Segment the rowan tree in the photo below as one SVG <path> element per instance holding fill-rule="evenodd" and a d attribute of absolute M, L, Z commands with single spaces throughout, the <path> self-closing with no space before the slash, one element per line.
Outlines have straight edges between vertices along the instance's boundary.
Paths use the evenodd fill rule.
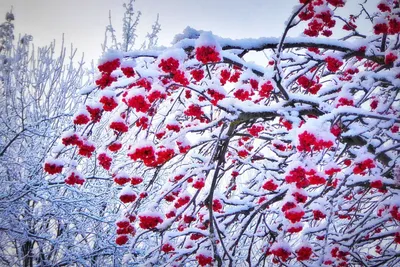
<path fill-rule="evenodd" d="M 382 0 L 369 12 L 361 3 L 359 13 L 344 17 L 337 14 L 347 6 L 345 0 L 300 0 L 287 21 L 282 37 L 232 40 L 189 28 L 176 37 L 170 48 L 136 51 L 111 50 L 104 55 L 98 65 L 98 77 L 92 87 L 82 92 L 84 101 L 72 120 L 74 129 L 63 134 L 56 149 L 45 162 L 43 169 L 55 179 L 65 179 L 66 184 L 79 189 L 89 174 L 80 168 L 81 164 L 90 164 L 114 181 L 112 188 L 118 190 L 121 209 L 116 225 L 116 244 L 126 248 L 125 263 L 146 266 L 188 266 L 192 264 L 227 266 L 293 265 L 298 266 L 397 266 L 400 262 L 400 245 L 399 105 L 400 75 L 399 44 L 400 22 L 398 1 Z M 246 60 L 248 53 L 257 53 L 268 58 L 263 66 Z M 302 29 L 302 36 L 294 38 L 287 35 L 293 28 Z M 357 30 L 361 24 L 367 28 L 366 33 Z"/>

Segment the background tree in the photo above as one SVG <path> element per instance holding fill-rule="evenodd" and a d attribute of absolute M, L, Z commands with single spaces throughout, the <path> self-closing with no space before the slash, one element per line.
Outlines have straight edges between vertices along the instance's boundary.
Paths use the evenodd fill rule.
<path fill-rule="evenodd" d="M 6 22 L 0 25 L 0 65 L 1 120 L 0 125 L 1 136 L 0 143 L 0 175 L 3 188 L 1 195 L 1 261 L 6 265 L 13 266 L 18 265 L 31 266 L 34 258 L 40 262 L 51 261 L 50 246 L 55 246 L 48 241 L 54 236 L 61 235 L 60 214 L 56 211 L 57 207 L 49 200 L 57 194 L 63 194 L 55 184 L 51 185 L 45 181 L 41 166 L 46 153 L 62 131 L 69 113 L 75 107 L 74 100 L 77 88 L 81 87 L 83 83 L 83 61 L 74 63 L 76 50 L 71 49 L 71 54 L 67 55 L 66 49 L 62 43 L 60 52 L 56 52 L 55 41 L 46 47 L 35 49 L 32 44 L 32 36 L 25 35 L 15 40 L 13 21 L 15 16 L 11 13 L 7 13 Z"/>
<path fill-rule="evenodd" d="M 77 50 L 72 48 L 69 55 L 63 43 L 57 47 L 55 42 L 45 47 L 35 48 L 32 43 L 32 36 L 26 35 L 14 40 L 13 13 L 7 13 L 6 22 L 0 25 L 0 102 L 0 177 L 2 186 L 0 210 L 0 252 L 2 265 L 13 266 L 24 266 L 65 264 L 67 260 L 75 262 L 83 260 L 99 253 L 105 246 L 95 248 L 88 237 L 93 236 L 94 228 L 101 222 L 108 222 L 101 214 L 102 206 L 106 203 L 100 195 L 101 191 L 94 193 L 92 188 L 81 191 L 66 189 L 63 182 L 46 180 L 42 170 L 42 165 L 46 154 L 65 128 L 72 115 L 70 111 L 76 108 L 79 89 L 83 87 L 90 77 L 86 77 L 83 67 L 83 60 L 78 61 L 76 57 Z M 76 244 L 82 244 L 79 248 Z M 111 219 L 109 224 L 113 224 Z"/>
<path fill-rule="evenodd" d="M 80 164 L 81 170 L 88 174 L 85 186 L 78 190 L 70 185 L 61 177 L 46 179 L 42 169 L 45 156 L 50 150 L 57 154 L 58 148 L 53 145 L 64 131 L 75 130 L 69 124 L 73 117 L 71 111 L 80 107 L 80 95 L 92 90 L 93 73 L 84 69 L 84 61 L 76 56 L 77 50 L 72 47 L 69 55 L 63 43 L 57 47 L 55 41 L 48 46 L 35 49 L 32 43 L 32 37 L 27 35 L 14 40 L 14 16 L 11 12 L 6 15 L 6 22 L 0 25 L 0 102 L 1 119 L 0 126 L 0 177 L 3 188 L 0 198 L 0 261 L 6 266 L 62 266 L 74 264 L 85 266 L 110 266 L 121 262 L 126 249 L 115 244 L 115 222 L 120 206 L 117 200 L 117 189 L 109 188 L 113 183 L 93 161 L 83 165 L 80 160 L 72 164 Z M 134 45 L 135 33 L 138 21 L 133 22 L 136 15 L 132 0 L 126 6 L 122 35 L 128 46 Z M 156 42 L 156 30 L 148 42 Z M 111 25 L 107 29 L 116 34 Z"/>

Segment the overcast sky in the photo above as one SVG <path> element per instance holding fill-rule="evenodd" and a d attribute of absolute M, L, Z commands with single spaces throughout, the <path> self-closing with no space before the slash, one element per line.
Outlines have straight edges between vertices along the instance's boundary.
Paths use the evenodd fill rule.
<path fill-rule="evenodd" d="M 136 0 L 136 8 L 143 13 L 139 29 L 139 36 L 148 33 L 159 12 L 162 30 L 159 43 L 167 46 L 172 40 L 174 35 L 181 32 L 187 25 L 197 29 L 210 30 L 215 34 L 226 37 L 234 38 L 272 36 L 280 36 L 284 27 L 284 23 L 288 18 L 294 5 L 298 4 L 298 0 Z M 0 16 L 4 16 L 7 11 L 12 7 L 16 18 L 15 25 L 18 33 L 27 33 L 33 35 L 35 45 L 46 45 L 53 39 L 60 40 L 64 32 L 66 43 L 73 43 L 76 48 L 85 53 L 86 59 L 97 59 L 101 52 L 101 44 L 104 39 L 104 31 L 108 21 L 109 11 L 111 11 L 114 27 L 120 32 L 123 13 L 122 5 L 125 0 L 0 0 Z M 348 3 L 355 4 L 361 0 L 348 0 Z M 371 0 L 375 3 L 379 0 Z"/>

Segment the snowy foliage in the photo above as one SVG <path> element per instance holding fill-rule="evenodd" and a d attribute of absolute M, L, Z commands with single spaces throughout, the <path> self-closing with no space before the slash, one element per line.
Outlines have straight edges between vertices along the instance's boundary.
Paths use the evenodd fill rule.
<path fill-rule="evenodd" d="M 66 187 L 66 183 L 83 183 L 83 176 L 71 167 L 79 163 L 70 160 L 68 166 L 64 166 L 64 162 L 57 157 L 45 159 L 50 149 L 56 154 L 63 148 L 54 144 L 65 129 L 72 129 L 68 125 L 72 117 L 72 112 L 78 108 L 79 98 L 78 92 L 88 79 L 84 77 L 83 61 L 76 57 L 76 49 L 67 50 L 63 44 L 56 46 L 55 41 L 46 47 L 33 47 L 32 36 L 26 35 L 14 40 L 13 14 L 7 13 L 6 22 L 0 25 L 0 180 L 2 188 L 0 195 L 0 266 L 47 266 L 64 265 L 79 261 L 92 260 L 96 257 L 99 250 L 109 253 L 115 245 L 113 240 L 108 242 L 102 238 L 100 243 L 96 238 L 107 236 L 106 232 L 113 233 L 115 216 L 108 219 L 104 212 L 107 202 L 103 194 L 110 194 L 104 182 L 96 191 L 93 186 L 86 190 L 78 190 Z M 67 179 L 53 178 L 62 171 Z M 74 131 L 69 130 L 62 137 L 73 136 Z M 42 167 L 53 176 L 47 177 Z M 85 170 L 86 180 L 90 180 Z"/>

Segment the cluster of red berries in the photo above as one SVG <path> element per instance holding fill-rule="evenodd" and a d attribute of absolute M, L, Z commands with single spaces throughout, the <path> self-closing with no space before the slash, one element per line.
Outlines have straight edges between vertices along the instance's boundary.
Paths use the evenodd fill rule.
<path fill-rule="evenodd" d="M 258 134 L 264 130 L 264 127 L 261 125 L 255 124 L 253 125 L 249 128 L 247 130 L 252 136 L 257 137 L 260 135 Z"/>
<path fill-rule="evenodd" d="M 381 179 L 380 181 L 379 179 L 377 180 L 373 180 L 375 181 L 370 182 L 370 187 L 373 188 L 379 189 L 377 190 L 382 193 L 386 193 L 387 192 L 387 188 L 386 190 L 385 186 Z"/>
<path fill-rule="evenodd" d="M 86 105 L 86 108 L 90 115 L 91 121 L 95 123 L 99 122 L 101 118 L 102 109 L 99 107 L 95 107 L 88 105 Z"/>
<path fill-rule="evenodd" d="M 330 29 L 334 27 L 336 23 L 336 22 L 332 17 L 332 13 L 329 11 L 324 11 L 326 12 L 321 12 L 316 14 L 312 20 L 308 24 L 308 28 L 304 30 L 304 34 L 305 34 L 312 37 L 317 37 L 320 33 L 324 36 L 328 37 L 332 35 L 332 31 Z"/>
<path fill-rule="evenodd" d="M 46 162 L 44 165 L 44 170 L 48 173 L 52 175 L 53 174 L 61 173 L 63 169 L 63 165 L 60 163 L 54 163 Z"/>
<path fill-rule="evenodd" d="M 319 151 L 324 149 L 328 149 L 332 147 L 333 146 L 333 142 L 329 140 L 327 141 L 321 139 L 317 139 L 317 138 L 314 134 L 307 132 L 309 131 L 304 131 L 303 133 L 299 134 L 298 139 L 299 137 L 299 145 L 297 146 L 297 150 L 301 152 L 304 151 L 309 152 L 313 150 L 315 151 Z"/>
<path fill-rule="evenodd" d="M 75 134 L 72 134 L 63 138 L 62 139 L 62 143 L 67 146 L 70 145 L 77 145 L 79 149 L 77 154 L 90 158 L 92 154 L 95 150 L 95 148 L 94 144 L 74 133 Z"/>
<path fill-rule="evenodd" d="M 239 82 L 238 81 L 242 73 L 240 70 L 235 70 L 234 74 L 230 76 L 230 77 L 229 81 L 233 83 Z M 235 66 L 234 67 L 235 69 Z"/>
<path fill-rule="evenodd" d="M 110 124 L 110 129 L 112 129 L 116 131 L 121 133 L 125 133 L 128 132 L 128 125 L 127 125 L 122 121 L 115 121 Z"/>
<path fill-rule="evenodd" d="M 370 104 L 370 106 L 371 110 L 375 110 L 378 106 L 379 102 L 377 99 L 373 99 Z"/>
<path fill-rule="evenodd" d="M 113 179 L 116 184 L 117 182 L 117 184 L 122 186 L 129 182 L 130 182 L 131 179 L 130 178 L 127 174 L 123 173 L 119 173 L 121 174 L 113 174 Z"/>
<path fill-rule="evenodd" d="M 313 94 L 316 94 L 322 86 L 322 84 L 320 87 L 319 84 L 316 84 L 316 82 L 307 78 L 306 76 L 302 75 L 297 80 L 297 81 L 301 87 L 307 90 Z M 319 85 L 317 86 L 315 85 Z"/>
<path fill-rule="evenodd" d="M 306 170 L 300 166 L 290 171 L 288 175 L 285 177 L 285 181 L 288 183 L 296 183 L 296 185 L 298 188 L 302 188 L 308 186 L 309 184 L 309 182 L 306 176 Z"/>
<path fill-rule="evenodd" d="M 216 106 L 219 101 L 225 98 L 225 95 L 213 89 L 208 89 L 207 91 L 208 95 L 212 98 L 210 102 L 215 106 Z"/>
<path fill-rule="evenodd" d="M 163 220 L 160 216 L 144 215 L 139 215 L 140 223 L 139 221 L 139 226 L 143 229 L 152 229 L 156 227 L 159 224 L 163 222 Z"/>
<path fill-rule="evenodd" d="M 345 106 L 354 106 L 354 102 L 353 100 L 342 97 L 338 100 L 336 107 Z"/>
<path fill-rule="evenodd" d="M 143 182 L 143 178 L 141 177 L 132 177 L 130 180 L 132 185 L 136 186 L 137 185 L 141 184 Z"/>
<path fill-rule="evenodd" d="M 184 112 L 184 113 L 186 116 L 190 116 L 194 117 L 198 119 L 201 119 L 202 115 L 204 114 L 200 106 L 195 104 L 191 104 Z"/>
<path fill-rule="evenodd" d="M 111 111 L 117 107 L 118 105 L 118 103 L 115 97 L 113 96 L 102 96 L 99 101 L 99 102 L 103 104 L 103 107 L 104 111 Z"/>
<path fill-rule="evenodd" d="M 341 168 L 337 167 L 333 167 L 325 170 L 325 174 L 330 175 L 328 176 L 332 176 L 336 173 L 340 172 L 341 170 Z"/>
<path fill-rule="evenodd" d="M 273 146 L 278 150 L 282 151 L 286 151 L 287 148 L 286 145 L 282 144 L 284 143 L 279 143 L 275 142 L 274 144 L 273 142 Z"/>
<path fill-rule="evenodd" d="M 221 57 L 219 52 L 217 51 L 215 46 L 201 46 L 196 48 L 196 59 L 204 64 L 211 63 L 221 62 Z"/>
<path fill-rule="evenodd" d="M 99 163 L 105 170 L 109 170 L 111 166 L 112 160 L 112 158 L 108 155 L 106 154 L 108 153 L 101 153 L 99 154 L 97 160 L 98 158 Z"/>
<path fill-rule="evenodd" d="M 124 219 L 119 220 L 116 222 L 117 230 L 116 229 L 117 236 L 116 241 L 115 239 L 116 244 L 121 246 L 125 244 L 129 241 L 129 235 L 133 236 L 136 234 L 136 230 L 132 224 L 131 223 L 135 221 L 136 217 L 137 216 L 131 215 Z"/>
<path fill-rule="evenodd" d="M 179 67 L 179 61 L 171 57 L 167 58 L 169 59 L 161 59 L 161 61 L 158 66 L 160 68 L 161 68 L 163 72 L 169 73 L 173 73 L 177 71 Z"/>
<path fill-rule="evenodd" d="M 346 258 L 350 253 L 347 251 L 341 250 L 337 247 L 334 247 L 331 251 L 331 256 L 334 258 L 336 258 L 343 261 L 347 261 L 347 258 Z"/>
<path fill-rule="evenodd" d="M 295 192 L 293 193 L 292 194 L 292 195 L 298 204 L 299 203 L 305 203 L 308 198 L 308 197 L 300 192 Z"/>
<path fill-rule="evenodd" d="M 286 219 L 287 219 L 293 223 L 300 222 L 303 217 L 305 214 L 305 212 L 301 209 L 299 207 L 295 206 L 296 207 L 286 210 L 284 214 Z M 284 209 L 283 207 L 282 210 Z"/>
<path fill-rule="evenodd" d="M 149 121 L 148 117 L 143 116 L 141 117 L 137 120 L 135 124 L 138 128 L 142 127 L 142 130 L 146 130 L 149 126 Z"/>
<path fill-rule="evenodd" d="M 110 61 L 108 61 L 98 66 L 99 71 L 103 73 L 110 73 L 112 72 L 120 66 L 120 61 L 118 58 Z"/>
<path fill-rule="evenodd" d="M 76 171 L 74 171 L 69 174 L 69 176 L 65 179 L 65 183 L 69 185 L 73 185 L 77 184 L 82 185 L 85 181 L 81 174 Z"/>
<path fill-rule="evenodd" d="M 161 248 L 161 252 L 162 251 L 165 253 L 169 253 L 175 251 L 175 248 L 171 243 L 167 242 L 168 243 L 164 243 Z"/>
<path fill-rule="evenodd" d="M 286 262 L 289 258 L 291 254 L 291 251 L 290 251 L 285 248 L 281 247 L 278 247 L 267 251 L 267 254 L 271 254 L 275 256 L 275 257 L 280 259 L 282 262 Z M 276 261 L 279 262 L 279 261 L 280 260 Z"/>
<path fill-rule="evenodd" d="M 394 205 L 390 211 L 390 213 L 394 219 L 397 219 L 395 220 L 400 221 L 400 211 L 398 206 Z"/>
<path fill-rule="evenodd" d="M 147 95 L 147 99 L 148 99 L 150 103 L 152 103 L 159 99 L 166 99 L 167 95 L 158 90 L 151 90 L 149 94 Z"/>
<path fill-rule="evenodd" d="M 156 159 L 153 163 L 148 166 L 153 167 L 154 167 L 162 165 L 171 159 L 175 156 L 175 153 L 174 149 L 170 148 L 160 147 L 158 151 L 156 153 Z"/>
<path fill-rule="evenodd" d="M 326 214 L 319 210 L 313 210 L 313 214 L 314 220 L 320 220 L 326 218 Z"/>
<path fill-rule="evenodd" d="M 273 182 L 275 181 L 271 180 L 267 180 L 263 185 L 262 188 L 269 191 L 275 191 L 278 187 L 278 185 Z"/>
<path fill-rule="evenodd" d="M 308 28 L 304 30 L 304 34 L 313 37 L 317 37 L 320 33 L 323 35 L 328 37 L 332 35 L 332 31 L 330 29 L 335 26 L 336 22 L 333 18 L 333 14 L 330 10 L 320 11 L 315 11 L 321 8 L 316 9 L 315 7 L 323 5 L 325 1 L 318 0 L 312 1 L 298 14 L 300 20 L 305 21 L 312 19 L 308 24 Z M 343 0 L 328 0 L 327 2 L 335 7 L 340 7 L 344 5 Z M 305 4 L 308 2 L 301 0 L 300 3 Z"/>
<path fill-rule="evenodd" d="M 166 125 L 166 128 L 171 131 L 178 132 L 180 132 L 181 127 L 180 127 L 179 123 L 170 123 Z"/>
<path fill-rule="evenodd" d="M 184 154 L 188 152 L 191 148 L 192 147 L 188 144 L 183 144 L 183 143 L 178 141 L 177 144 L 178 148 L 180 153 Z"/>
<path fill-rule="evenodd" d="M 175 210 L 172 210 L 168 212 L 165 214 L 165 217 L 169 219 L 170 218 L 172 218 L 176 216 L 176 214 Z"/>
<path fill-rule="evenodd" d="M 199 178 L 193 182 L 192 186 L 197 189 L 199 190 L 203 188 L 205 186 L 205 182 L 204 178 Z"/>
<path fill-rule="evenodd" d="M 337 137 L 341 134 L 342 130 L 340 126 L 336 124 L 332 126 L 330 130 L 331 133 L 336 137 Z"/>
<path fill-rule="evenodd" d="M 306 174 L 310 177 L 308 177 L 308 182 L 309 180 L 310 185 L 322 185 L 326 183 L 326 181 L 324 177 L 318 175 L 315 170 L 311 170 Z"/>
<path fill-rule="evenodd" d="M 309 260 L 311 257 L 313 252 L 311 247 L 305 246 L 303 246 L 296 250 L 297 258 L 298 261 L 302 261 Z"/>
<path fill-rule="evenodd" d="M 397 1 L 393 1 L 392 5 L 395 5 L 391 7 L 389 2 L 387 1 L 381 1 L 377 6 L 378 9 L 382 12 L 387 12 L 382 18 L 379 22 L 374 25 L 374 33 L 378 35 L 381 34 L 388 34 L 392 35 L 400 33 L 400 19 L 396 13 L 396 7 L 395 9 L 396 2 L 398 6 L 398 1 Z"/>
<path fill-rule="evenodd" d="M 339 79 L 342 81 L 350 81 L 353 77 L 354 74 L 359 73 L 359 69 L 355 67 L 353 67 L 348 68 L 344 71 L 340 73 Z"/>
<path fill-rule="evenodd" d="M 303 228 L 304 227 L 300 224 L 292 224 L 294 225 L 290 225 L 287 230 L 288 233 L 296 233 L 300 232 Z"/>
<path fill-rule="evenodd" d="M 354 174 L 358 174 L 365 175 L 367 169 L 371 169 L 375 167 L 375 163 L 374 163 L 373 159 L 367 159 L 363 161 L 356 164 L 355 165 L 353 170 Z"/>
<path fill-rule="evenodd" d="M 271 93 L 272 92 L 274 88 L 271 82 L 272 81 L 267 81 L 267 82 L 262 84 L 259 91 L 259 96 L 262 97 L 269 98 Z"/>
<path fill-rule="evenodd" d="M 77 145 L 77 146 L 81 145 L 83 141 L 82 140 L 80 136 L 79 136 L 75 133 L 72 134 L 67 136 L 63 138 L 62 137 L 62 142 L 65 146 L 72 145 Z"/>
<path fill-rule="evenodd" d="M 73 121 L 74 124 L 77 125 L 84 125 L 88 123 L 90 121 L 89 114 L 83 113 L 81 114 L 80 114 L 76 116 L 75 117 Z"/>
<path fill-rule="evenodd" d="M 137 148 L 132 152 L 127 155 L 133 160 L 141 160 L 147 165 L 151 164 L 155 159 L 155 151 L 153 147 L 151 146 L 142 146 L 144 147 Z"/>
<path fill-rule="evenodd" d="M 347 31 L 351 31 L 356 29 L 357 27 L 356 23 L 355 25 L 356 19 L 357 17 L 353 15 L 351 15 L 350 14 L 348 22 L 347 20 L 346 22 L 347 23 L 343 25 L 342 29 Z"/>
<path fill-rule="evenodd" d="M 400 244 L 400 232 L 396 232 L 395 235 L 394 242 L 398 244 Z"/>
<path fill-rule="evenodd" d="M 306 171 L 305 169 L 300 166 L 290 171 L 289 174 L 285 177 L 285 181 L 288 183 L 296 183 L 296 187 L 298 188 L 302 188 L 306 187 L 310 185 L 321 185 L 326 183 L 326 179 L 318 175 L 317 174 L 315 170 Z"/>
<path fill-rule="evenodd" d="M 81 144 L 77 146 L 79 147 L 78 153 L 79 155 L 84 156 L 90 158 L 95 150 L 96 149 L 93 143 L 88 141 L 89 140 L 83 140 Z"/>
<path fill-rule="evenodd" d="M 250 97 L 252 94 L 253 93 L 249 90 L 242 89 L 238 89 L 234 92 L 234 96 L 238 99 L 242 101 L 250 100 L 251 99 Z"/>
<path fill-rule="evenodd" d="M 327 69 L 332 72 L 337 72 L 339 69 L 343 64 L 343 62 L 336 58 L 328 56 L 328 57 L 325 58 L 325 62 L 327 63 Z"/>
<path fill-rule="evenodd" d="M 391 52 L 389 53 L 385 56 L 385 64 L 389 65 L 394 63 L 397 59 L 398 58 L 396 54 L 395 56 L 395 54 Z M 399 22 L 400 24 L 400 21 Z"/>
<path fill-rule="evenodd" d="M 132 191 L 128 191 L 126 192 L 122 191 L 119 197 L 119 200 L 120 198 L 121 202 L 126 203 L 130 203 L 134 202 L 137 198 L 137 197 L 136 193 Z"/>
<path fill-rule="evenodd" d="M 217 199 L 214 199 L 212 204 L 212 208 L 214 212 L 222 212 L 223 206 L 221 200 Z"/>
<path fill-rule="evenodd" d="M 118 141 L 114 141 L 113 143 L 108 146 L 108 148 L 111 152 L 115 152 L 119 151 L 122 147 L 122 143 L 121 143 Z"/>
<path fill-rule="evenodd" d="M 194 70 L 190 70 L 192 71 L 190 72 L 194 80 L 198 82 L 202 80 L 204 77 L 204 71 L 201 69 L 192 69 Z"/>
<path fill-rule="evenodd" d="M 132 83 L 129 87 L 128 85 L 128 89 L 130 89 L 134 87 L 143 88 L 147 91 L 150 91 L 152 87 L 152 84 L 150 80 L 146 78 L 139 78 L 136 82 Z"/>
<path fill-rule="evenodd" d="M 175 208 L 179 208 L 185 205 L 190 202 L 191 199 L 190 196 L 186 195 L 179 197 L 176 201 L 174 205 Z"/>
<path fill-rule="evenodd" d="M 293 127 L 292 121 L 291 123 L 289 120 L 287 120 L 282 118 L 281 117 L 279 121 L 287 130 L 291 130 Z"/>
<path fill-rule="evenodd" d="M 98 66 L 99 71 L 103 73 L 100 79 L 96 80 L 96 85 L 97 85 L 102 89 L 111 85 L 112 83 L 113 82 L 117 80 L 117 78 L 112 76 L 111 75 L 112 72 L 120 66 L 120 60 L 118 59 L 113 59 L 115 60 L 108 61 Z"/>
<path fill-rule="evenodd" d="M 228 69 L 223 69 L 222 71 L 221 69 L 220 77 L 220 81 L 221 85 L 225 85 L 226 83 L 229 79 L 231 74 L 230 75 L 230 70 Z"/>
<path fill-rule="evenodd" d="M 150 110 L 151 105 L 149 101 L 142 95 L 137 95 L 130 97 L 127 101 L 127 105 L 132 108 L 134 108 L 137 112 L 141 112 L 145 113 Z"/>
<path fill-rule="evenodd" d="M 172 75 L 173 82 L 174 81 L 184 86 L 185 86 L 189 85 L 189 81 L 186 77 L 185 74 L 186 73 L 181 70 L 176 70 Z"/>
<path fill-rule="evenodd" d="M 211 265 L 213 261 L 213 258 L 210 256 L 209 256 L 202 254 L 198 254 L 197 256 L 196 254 L 196 259 L 199 265 L 202 266 Z"/>
<path fill-rule="evenodd" d="M 135 76 L 135 72 L 133 68 L 131 67 L 122 67 L 121 70 L 126 77 L 129 78 L 130 78 Z"/>
<path fill-rule="evenodd" d="M 103 89 L 109 86 L 115 81 L 117 81 L 117 78 L 110 75 L 111 74 L 105 73 L 99 78 L 99 79 L 95 81 L 96 85 L 97 85 L 101 88 L 99 89 Z"/>
<path fill-rule="evenodd" d="M 227 81 L 234 83 L 238 81 L 241 75 L 241 70 L 235 67 L 234 68 L 235 70 L 232 75 L 231 72 L 229 69 L 223 69 L 220 74 L 220 81 L 221 85 L 225 85 Z"/>

